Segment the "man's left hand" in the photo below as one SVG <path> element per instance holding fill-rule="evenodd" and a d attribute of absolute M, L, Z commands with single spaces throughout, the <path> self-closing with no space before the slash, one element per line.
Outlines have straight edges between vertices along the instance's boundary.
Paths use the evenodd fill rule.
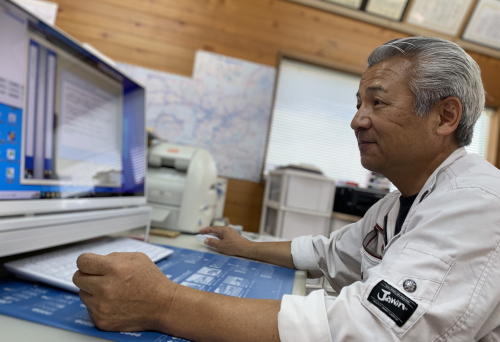
<path fill-rule="evenodd" d="M 73 283 L 80 288 L 80 298 L 87 308 L 91 319 L 98 328 L 107 331 L 123 331 L 162 330 L 161 325 L 164 321 L 176 289 L 178 285 L 169 280 L 151 260 L 144 253 L 114 253 L 104 256 L 88 253 L 80 255 L 77 261 L 78 271 L 73 275 Z"/>

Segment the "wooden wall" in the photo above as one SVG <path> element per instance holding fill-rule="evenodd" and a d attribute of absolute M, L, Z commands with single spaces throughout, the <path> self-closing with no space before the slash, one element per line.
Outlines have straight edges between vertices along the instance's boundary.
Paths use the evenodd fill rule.
<path fill-rule="evenodd" d="M 276 66 L 278 53 L 283 52 L 334 63 L 360 72 L 364 70 L 369 53 L 377 46 L 395 38 L 408 36 L 398 32 L 282 0 L 51 0 L 59 3 L 59 11 L 56 24 L 79 40 L 90 44 L 115 60 L 187 76 L 191 75 L 196 50 L 201 49 L 269 65 Z M 242 224 L 248 231 L 258 231 L 264 184 L 230 180 L 228 190 L 225 214 L 235 224 Z M 475 53 L 470 54 L 481 66 L 489 105 L 500 107 L 500 60 Z"/>

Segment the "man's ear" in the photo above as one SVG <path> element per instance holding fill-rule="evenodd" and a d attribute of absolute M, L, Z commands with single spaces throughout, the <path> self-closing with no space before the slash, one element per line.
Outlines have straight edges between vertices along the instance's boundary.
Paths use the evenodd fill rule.
<path fill-rule="evenodd" d="M 441 136 L 445 136 L 451 134 L 456 131 L 462 115 L 462 105 L 460 100 L 456 97 L 451 96 L 444 99 L 438 104 L 438 108 L 439 120 L 437 129 L 436 133 Z"/>

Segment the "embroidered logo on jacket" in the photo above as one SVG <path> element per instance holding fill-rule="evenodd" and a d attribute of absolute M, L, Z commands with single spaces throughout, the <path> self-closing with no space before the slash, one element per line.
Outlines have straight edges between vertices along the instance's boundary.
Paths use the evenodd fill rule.
<path fill-rule="evenodd" d="M 392 304 L 400 308 L 405 311 L 408 310 L 405 305 L 398 300 L 394 299 L 395 298 L 390 297 L 390 291 L 387 291 L 382 289 L 383 295 L 384 296 L 380 297 L 380 292 L 377 296 L 379 300 L 383 302 L 387 302 Z"/>
<path fill-rule="evenodd" d="M 376 284 L 368 296 L 367 300 L 396 323 L 396 325 L 400 327 L 404 325 L 413 314 L 418 307 L 417 303 L 412 300 L 394 287 L 389 284 L 386 281 L 382 280 L 377 284 Z M 380 314 L 376 314 L 380 317 Z"/>

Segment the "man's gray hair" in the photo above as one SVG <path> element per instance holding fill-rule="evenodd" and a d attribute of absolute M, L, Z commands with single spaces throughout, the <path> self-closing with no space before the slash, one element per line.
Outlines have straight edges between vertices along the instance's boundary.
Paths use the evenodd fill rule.
<path fill-rule="evenodd" d="M 416 115 L 425 117 L 434 105 L 443 99 L 452 96 L 457 97 L 462 103 L 462 116 L 456 131 L 456 136 L 459 147 L 470 145 L 472 139 L 474 126 L 484 108 L 485 94 L 478 65 L 463 49 L 454 43 L 442 39 L 421 37 L 411 37 L 392 40 L 376 48 L 368 58 L 368 67 L 396 57 L 402 57 L 413 63 L 410 75 L 410 88 L 414 96 L 413 109 Z"/>

